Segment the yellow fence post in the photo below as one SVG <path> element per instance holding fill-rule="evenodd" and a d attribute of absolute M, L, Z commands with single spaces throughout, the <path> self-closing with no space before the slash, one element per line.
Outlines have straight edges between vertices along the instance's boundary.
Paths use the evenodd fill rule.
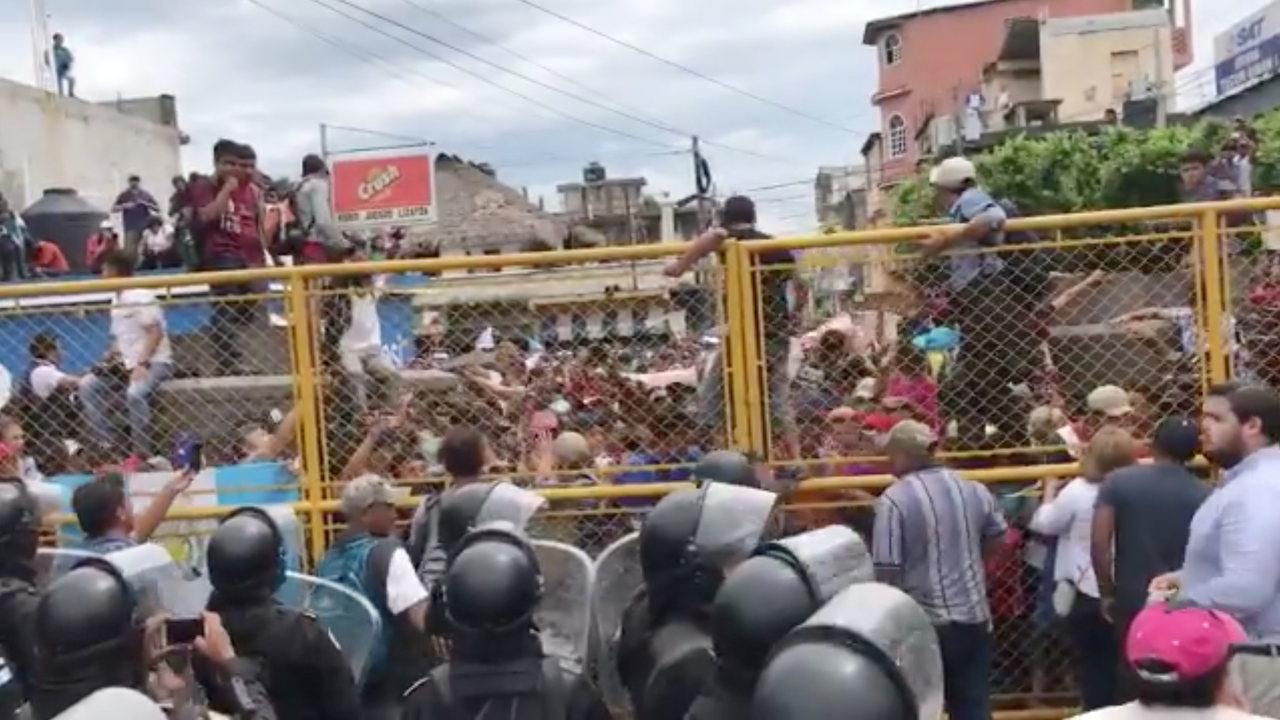
<path fill-rule="evenodd" d="M 740 339 L 733 336 L 733 329 L 745 327 L 745 309 L 743 301 L 743 287 L 745 276 L 743 270 L 744 254 L 741 243 L 730 241 L 725 250 L 724 279 L 725 299 L 722 325 L 730 329 L 723 341 L 722 354 L 723 384 L 726 402 L 725 412 L 729 428 L 729 436 L 734 447 L 745 450 L 752 447 L 751 415 L 748 407 L 747 363 L 744 344 Z"/>
<path fill-rule="evenodd" d="M 301 485 L 309 519 L 311 561 L 317 562 L 324 552 L 326 531 L 322 506 L 324 479 L 327 470 L 321 450 L 321 435 L 323 428 L 319 418 L 318 405 L 319 385 L 315 379 L 320 373 L 311 337 L 312 316 L 306 280 L 295 275 L 287 281 L 286 308 L 290 321 L 292 354 L 297 366 L 294 370 L 297 407 L 299 415 L 298 441 L 300 446 L 304 479 Z"/>
<path fill-rule="evenodd" d="M 1202 263 L 1205 307 L 1204 321 L 1206 326 L 1204 330 L 1208 346 L 1210 384 L 1228 381 L 1228 355 L 1224 335 L 1227 301 L 1225 289 L 1226 278 L 1223 268 L 1222 236 L 1219 226 L 1219 213 L 1211 208 L 1200 215 Z"/>
<path fill-rule="evenodd" d="M 769 455 L 769 424 L 767 416 L 767 385 L 764 381 L 765 371 L 762 360 L 761 336 L 757 324 L 759 313 L 756 275 L 753 265 L 755 257 L 744 243 L 738 243 L 736 247 L 739 281 L 740 313 L 736 327 L 731 324 L 728 335 L 732 342 L 742 348 L 742 365 L 739 373 L 743 399 L 741 407 L 746 416 L 750 434 L 748 449 L 761 453 L 766 459 L 772 459 Z"/>

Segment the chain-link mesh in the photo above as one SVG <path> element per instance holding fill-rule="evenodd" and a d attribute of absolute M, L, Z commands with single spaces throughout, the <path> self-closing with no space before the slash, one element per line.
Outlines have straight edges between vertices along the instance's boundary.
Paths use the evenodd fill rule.
<path fill-rule="evenodd" d="M 805 300 L 797 265 L 764 252 L 753 255 L 758 361 L 766 368 L 754 378 L 770 400 L 760 421 L 767 427 L 771 458 L 786 460 L 875 455 L 874 437 L 907 416 L 931 424 L 952 456 L 996 456 L 1018 465 L 1035 446 L 1065 444 L 1055 433 L 1071 421 L 1096 422 L 1107 416 L 1126 415 L 1135 431 L 1144 436 L 1162 415 L 1195 408 L 1208 371 L 1203 327 L 1206 310 L 1202 277 L 1193 249 L 1196 233 L 1172 228 L 1083 228 L 1048 238 L 1021 232 L 1023 241 L 1038 240 L 1015 249 L 958 251 L 947 257 L 924 257 L 909 243 L 891 259 L 868 263 L 863 272 L 879 278 L 877 292 L 844 293 L 842 322 L 812 313 L 813 307 L 834 305 L 831 298 Z M 822 469 L 825 474 L 859 475 L 859 463 L 831 461 Z"/>
<path fill-rule="evenodd" d="M 205 463 L 211 466 L 230 465 L 249 459 L 275 459 L 268 438 L 293 405 L 294 367 L 279 289 L 247 294 L 239 286 L 191 286 L 152 290 L 71 294 L 74 285 L 59 285 L 49 295 L 0 306 L 0 323 L 7 325 L 2 355 L 13 376 L 13 394 L 4 412 L 19 423 L 26 439 L 20 450 L 46 476 L 83 473 L 112 465 L 139 472 L 172 470 L 176 447 L 188 440 L 203 443 Z M 272 480 L 270 486 L 297 485 L 295 478 Z M 268 488 L 246 487 L 244 493 Z"/>
<path fill-rule="evenodd" d="M 485 435 L 492 455 L 490 472 L 542 487 L 592 485 L 610 471 L 597 460 L 608 456 L 623 469 L 612 477 L 618 482 L 655 482 L 684 479 L 697 448 L 724 447 L 727 432 L 723 370 L 708 360 L 707 347 L 718 344 L 722 300 L 720 272 L 708 271 L 687 286 L 675 287 L 663 274 L 661 261 L 585 264 L 556 263 L 555 268 L 476 270 L 422 280 L 397 276 L 329 278 L 310 288 L 308 303 L 318 321 L 313 333 L 322 379 L 321 406 L 326 476 L 335 481 L 372 471 L 403 481 L 418 496 L 445 475 L 439 449 L 449 428 L 469 425 Z M 592 510 L 595 503 L 570 503 L 565 510 Z"/>

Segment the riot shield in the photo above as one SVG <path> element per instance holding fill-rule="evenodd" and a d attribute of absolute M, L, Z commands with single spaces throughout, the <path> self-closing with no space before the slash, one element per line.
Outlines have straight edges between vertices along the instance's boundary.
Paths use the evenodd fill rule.
<path fill-rule="evenodd" d="M 36 560 L 37 577 L 36 586 L 42 588 L 68 572 L 82 562 L 89 559 L 102 557 L 99 554 L 82 550 L 55 548 L 41 548 L 37 551 Z"/>
<path fill-rule="evenodd" d="M 874 565 L 866 544 L 856 532 L 847 526 L 834 525 L 788 537 L 762 546 L 757 554 L 773 557 L 790 565 L 803 577 L 818 605 L 826 603 L 851 584 L 874 581 Z"/>
<path fill-rule="evenodd" d="M 702 560 L 724 567 L 729 567 L 747 558 L 756 550 L 772 516 L 777 497 L 776 493 L 749 487 L 719 483 L 710 483 L 702 486 L 702 507 L 693 541 Z"/>
<path fill-rule="evenodd" d="M 161 612 L 180 617 L 192 617 L 200 615 L 206 608 L 210 590 L 207 575 L 203 574 L 196 578 L 189 577 L 164 546 L 153 543 L 146 543 L 107 554 L 103 557 L 117 567 L 133 589 L 137 605 L 137 611 L 145 617 Z"/>
<path fill-rule="evenodd" d="M 327 580 L 294 572 L 287 572 L 285 584 L 276 595 L 283 604 L 312 613 L 327 630 L 344 655 L 358 683 L 363 683 L 369 669 L 382 629 L 381 615 L 369 600 L 347 588 Z"/>
<path fill-rule="evenodd" d="M 116 687 L 99 690 L 57 716 L 54 720 L 166 720 L 167 716 L 160 706 L 138 691 Z"/>
<path fill-rule="evenodd" d="M 559 659 L 562 665 L 571 671 L 581 673 L 586 666 L 590 646 L 591 626 L 591 595 L 595 569 L 588 555 L 580 549 L 564 543 L 545 540 L 532 540 L 531 545 L 538 558 L 543 580 L 543 598 L 534 617 L 540 629 L 542 643 L 546 653 Z"/>
<path fill-rule="evenodd" d="M 599 556 L 595 564 L 594 583 L 591 593 L 591 662 L 598 686 L 608 706 L 616 711 L 626 710 L 630 704 L 629 696 L 617 672 L 617 645 L 624 612 L 629 602 L 644 585 L 639 558 L 639 533 L 635 532 L 623 537 L 606 548 Z"/>
<path fill-rule="evenodd" d="M 774 665 L 785 666 L 787 656 L 802 653 L 807 645 L 823 648 L 839 648 L 841 652 L 852 653 L 878 667 L 903 694 L 904 701 L 914 703 L 922 720 L 935 720 L 941 717 L 943 705 L 943 678 L 941 652 L 936 632 L 926 612 L 902 591 L 885 584 L 872 582 L 850 585 L 778 644 L 771 655 L 770 666 L 762 676 L 758 693 L 771 682 L 770 671 Z M 830 678 L 779 678 L 789 689 L 784 692 L 806 693 L 806 684 L 819 683 L 843 684 L 848 678 L 836 673 Z M 856 702 L 860 688 L 855 685 L 838 692 L 850 693 L 849 702 Z M 811 685 L 813 695 L 827 695 L 830 688 Z"/>
<path fill-rule="evenodd" d="M 283 540 L 286 569 L 295 572 L 301 572 L 303 568 L 302 560 L 305 556 L 306 549 L 304 532 L 296 510 L 292 505 L 264 505 L 257 508 L 273 520 Z"/>

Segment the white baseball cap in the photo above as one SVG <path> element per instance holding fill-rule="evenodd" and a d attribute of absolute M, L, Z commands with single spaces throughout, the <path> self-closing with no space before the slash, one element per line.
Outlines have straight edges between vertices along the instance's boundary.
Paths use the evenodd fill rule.
<path fill-rule="evenodd" d="M 945 159 L 931 169 L 929 177 L 930 184 L 934 186 L 951 189 L 957 188 L 965 182 L 976 180 L 977 174 L 974 164 L 966 158 L 956 156 Z"/>

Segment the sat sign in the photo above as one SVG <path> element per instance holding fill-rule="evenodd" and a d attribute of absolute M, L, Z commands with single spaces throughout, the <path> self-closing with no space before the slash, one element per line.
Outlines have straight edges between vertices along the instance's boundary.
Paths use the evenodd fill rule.
<path fill-rule="evenodd" d="M 1216 92 L 1220 96 L 1234 91 L 1257 80 L 1272 76 L 1280 67 L 1280 0 L 1276 0 L 1215 37 L 1214 44 L 1214 57 Z"/>

